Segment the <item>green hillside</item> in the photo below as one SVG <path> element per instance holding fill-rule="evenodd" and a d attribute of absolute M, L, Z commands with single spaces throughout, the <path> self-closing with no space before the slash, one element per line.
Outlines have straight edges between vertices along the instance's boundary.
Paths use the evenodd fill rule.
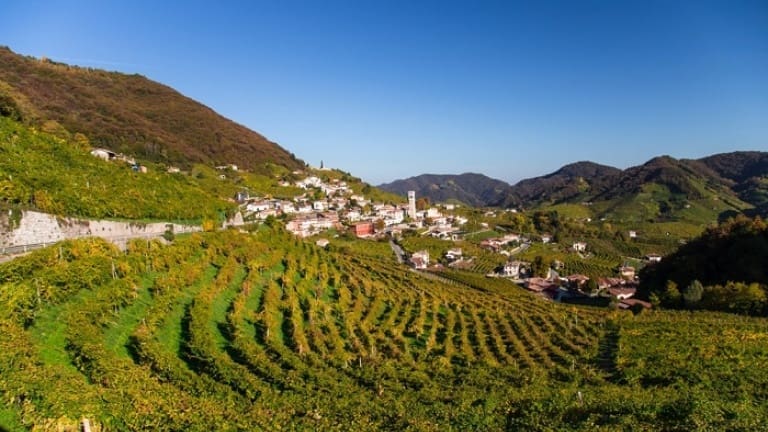
<path fill-rule="evenodd" d="M 236 205 L 230 201 L 236 192 L 246 189 L 253 195 L 270 196 L 289 199 L 301 193 L 299 188 L 279 186 L 281 179 L 301 178 L 279 166 L 268 164 L 263 167 L 271 174 L 228 170 L 222 171 L 197 163 L 187 172 L 169 174 L 163 165 L 149 163 L 147 173 L 134 172 L 130 164 L 119 161 L 105 161 L 91 155 L 87 139 L 66 139 L 41 131 L 5 117 L 0 117 L 0 208 L 32 209 L 60 215 L 99 218 L 115 218 L 137 220 L 183 220 L 199 222 L 203 219 L 220 219 L 236 210 Z M 402 198 L 378 190 L 346 173 L 325 170 L 314 173 L 324 178 L 337 178 L 347 181 L 351 189 L 376 199 L 399 202 Z"/>
<path fill-rule="evenodd" d="M 202 182 L 188 176 L 167 174 L 159 167 L 151 166 L 148 173 L 134 172 L 129 164 L 118 162 L 108 162 L 90 155 L 88 146 L 74 141 L 69 141 L 29 128 L 5 118 L 0 118 L 0 203 L 10 206 L 35 209 L 54 214 L 84 216 L 100 218 L 155 219 L 200 219 L 204 217 L 214 217 L 233 208 Z"/>
<path fill-rule="evenodd" d="M 103 430 L 528 430 L 749 430 L 768 421 L 768 377 L 762 373 L 768 327 L 764 320 L 705 314 L 645 313 L 640 315 L 558 305 L 532 296 L 506 281 L 453 272 L 439 279 L 417 275 L 398 265 L 385 244 L 357 241 L 323 251 L 282 231 L 263 228 L 253 235 L 232 231 L 188 236 L 169 246 L 142 241 L 131 244 L 126 254 L 97 239 L 67 242 L 0 265 L 0 395 L 6 403 L 0 413 L 0 428 L 76 430 L 82 417 Z"/>

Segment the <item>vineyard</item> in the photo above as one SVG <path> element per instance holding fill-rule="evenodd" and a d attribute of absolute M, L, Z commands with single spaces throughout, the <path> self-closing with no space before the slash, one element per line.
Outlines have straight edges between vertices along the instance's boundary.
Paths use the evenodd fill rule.
<path fill-rule="evenodd" d="M 97 239 L 66 242 L 0 265 L 0 398 L 0 429 L 79 430 L 80 419 L 89 418 L 95 430 L 628 430 L 748 429 L 768 421 L 767 379 L 760 373 L 766 365 L 765 321 L 724 315 L 655 313 L 637 315 L 561 305 L 539 299 L 501 279 L 489 279 L 466 271 L 419 275 L 396 263 L 387 243 L 345 241 L 324 250 L 275 228 L 263 227 L 252 235 L 232 231 L 192 235 L 165 246 L 158 242 L 134 241 L 124 253 Z"/>

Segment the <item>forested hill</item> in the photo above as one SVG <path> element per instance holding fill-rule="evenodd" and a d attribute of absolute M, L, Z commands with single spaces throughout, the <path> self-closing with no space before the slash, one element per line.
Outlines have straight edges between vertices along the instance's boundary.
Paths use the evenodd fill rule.
<path fill-rule="evenodd" d="M 740 216 L 707 230 L 699 237 L 686 244 L 673 254 L 664 258 L 660 263 L 646 267 L 641 275 L 641 288 L 645 296 L 655 296 L 665 307 L 685 307 L 691 309 L 706 309 L 765 315 L 768 311 L 768 260 L 768 225 L 760 218 L 751 219 Z"/>
<path fill-rule="evenodd" d="M 554 172 L 546 175 L 520 181 L 510 188 L 510 197 L 498 204 L 504 206 L 517 203 L 527 206 L 547 201 L 558 202 L 587 200 L 596 193 L 604 189 L 622 171 L 616 168 L 587 161 L 582 161 L 566 165 Z"/>
<path fill-rule="evenodd" d="M 474 206 L 484 206 L 493 205 L 506 197 L 509 193 L 510 184 L 480 174 L 470 173 L 466 173 L 458 175 L 448 175 L 426 174 L 381 185 L 378 188 L 405 196 L 409 190 L 415 191 L 418 197 L 426 197 L 435 202 L 441 202 L 455 200 Z"/>
<path fill-rule="evenodd" d="M 193 163 L 218 164 L 234 163 L 249 169 L 256 169 L 268 162 L 294 169 L 302 167 L 303 163 L 286 150 L 257 133 L 218 114 L 209 108 L 179 93 L 173 89 L 141 76 L 72 66 L 48 60 L 19 55 L 4 47 L 0 47 L 0 110 L 4 115 L 20 118 L 27 122 L 61 134 L 70 135 L 81 133 L 90 139 L 91 144 L 154 161 L 187 167 Z"/>

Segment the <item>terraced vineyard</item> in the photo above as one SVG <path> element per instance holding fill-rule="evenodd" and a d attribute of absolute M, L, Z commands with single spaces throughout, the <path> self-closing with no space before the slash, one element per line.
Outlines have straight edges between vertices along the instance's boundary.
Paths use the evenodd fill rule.
<path fill-rule="evenodd" d="M 80 418 L 88 418 L 99 430 L 452 430 L 612 430 L 624 428 L 690 430 L 729 419 L 745 424 L 767 420 L 765 391 L 755 392 L 751 405 L 732 403 L 721 417 L 700 418 L 694 409 L 666 417 L 675 406 L 695 391 L 696 401 L 715 404 L 720 397 L 705 370 L 692 368 L 688 380 L 656 384 L 637 378 L 664 361 L 652 352 L 626 350 L 625 338 L 635 344 L 647 325 L 664 329 L 683 321 L 678 315 L 656 314 L 636 317 L 594 309 L 567 307 L 538 299 L 502 280 L 491 280 L 471 273 L 417 274 L 394 262 L 386 244 L 360 243 L 322 250 L 278 230 L 265 227 L 253 235 L 233 231 L 193 235 L 166 246 L 153 242 L 135 242 L 123 253 L 96 239 L 68 242 L 1 265 L 0 354 L 0 428 L 77 430 Z M 762 320 L 739 320 L 728 340 L 694 339 L 703 346 L 712 341 L 735 347 L 767 329 Z M 738 377 L 748 369 L 765 365 L 766 349 L 754 342 L 729 372 Z M 745 397 L 753 385 L 765 385 L 750 372 L 733 398 Z M 686 335 L 662 341 L 667 349 L 674 349 Z M 716 351 L 708 364 L 726 361 Z M 737 318 L 717 316 L 723 326 Z"/>

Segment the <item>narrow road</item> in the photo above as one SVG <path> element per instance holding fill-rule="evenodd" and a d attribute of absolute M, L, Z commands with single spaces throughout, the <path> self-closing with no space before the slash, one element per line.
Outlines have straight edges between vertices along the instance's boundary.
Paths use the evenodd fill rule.
<path fill-rule="evenodd" d="M 392 240 L 390 239 L 389 243 L 398 261 L 398 263 L 402 263 L 401 264 L 405 262 L 405 253 L 402 248 L 398 245 Z"/>

